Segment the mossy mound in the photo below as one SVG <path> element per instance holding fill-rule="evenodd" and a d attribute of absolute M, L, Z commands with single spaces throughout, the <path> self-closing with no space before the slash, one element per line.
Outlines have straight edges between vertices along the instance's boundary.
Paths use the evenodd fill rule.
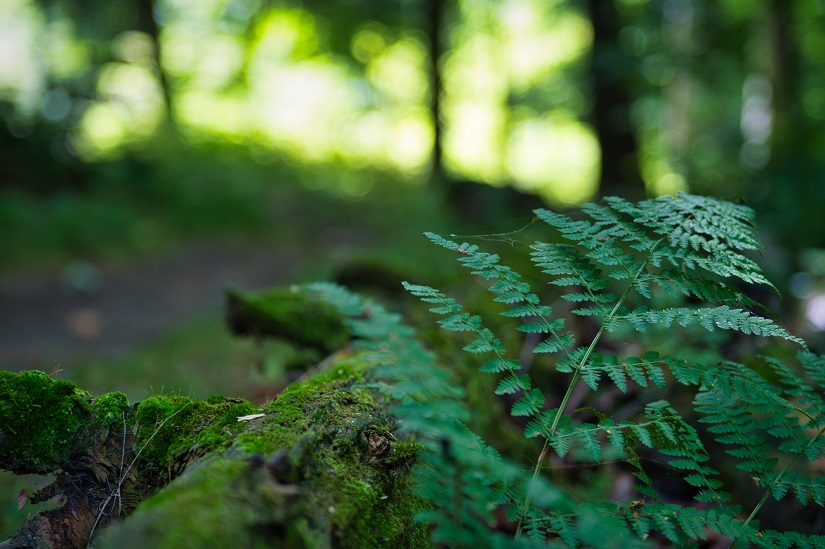
<path fill-rule="evenodd" d="M 111 425 L 112 423 L 125 421 L 130 411 L 130 404 L 126 395 L 118 391 L 108 393 L 94 399 L 92 405 L 95 415 L 95 420 L 98 425 Z"/>
<path fill-rule="evenodd" d="M 46 474 L 59 468 L 70 459 L 75 440 L 91 410 L 89 394 L 67 381 L 54 379 L 40 371 L 31 370 L 18 373 L 0 371 L 0 468 L 19 474 L 35 473 Z"/>
<path fill-rule="evenodd" d="M 263 416 L 241 424 L 245 428 L 225 451 L 210 455 L 187 468 L 178 479 L 141 504 L 133 515 L 104 534 L 100 547 L 147 547 L 167 548 L 184 546 L 285 547 L 430 547 L 425 526 L 413 521 L 413 515 L 424 507 L 422 501 L 410 493 L 409 471 L 417 457 L 416 443 L 394 440 L 395 421 L 385 410 L 384 397 L 362 387 L 361 374 L 371 365 L 358 354 L 340 358 L 306 382 L 295 383 L 263 409 Z M 138 415 L 154 417 L 156 421 L 178 411 L 161 430 L 171 426 L 173 432 L 192 429 L 191 418 L 199 416 L 194 403 L 183 400 L 151 403 Z M 178 451 L 173 442 L 152 440 L 172 458 Z M 154 408 L 168 405 L 162 412 Z"/>
<path fill-rule="evenodd" d="M 148 465 L 145 470 L 151 469 L 164 477 L 182 470 L 189 462 L 210 452 L 220 450 L 229 446 L 234 436 L 244 429 L 245 424 L 237 421 L 239 417 L 260 411 L 245 400 L 218 396 L 212 397 L 205 402 L 178 395 L 156 395 L 136 404 L 134 419 L 138 426 L 136 445 L 141 460 Z"/>
<path fill-rule="evenodd" d="M 281 287 L 255 292 L 245 292 L 237 290 L 226 291 L 227 311 L 227 323 L 234 334 L 281 338 L 302 346 L 318 349 L 326 353 L 330 353 L 345 346 L 350 336 L 340 313 L 331 305 L 321 300 L 314 293 L 295 287 Z"/>

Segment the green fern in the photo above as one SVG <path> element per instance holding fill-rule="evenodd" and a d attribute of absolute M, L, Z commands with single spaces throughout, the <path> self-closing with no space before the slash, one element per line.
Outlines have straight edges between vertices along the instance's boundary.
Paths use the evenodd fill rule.
<path fill-rule="evenodd" d="M 413 436 L 420 445 L 420 464 L 415 470 L 416 492 L 431 504 L 431 508 L 420 513 L 418 519 L 432 526 L 432 541 L 456 547 L 470 547 L 483 538 L 485 545 L 499 547 L 530 547 L 529 543 L 516 542 L 506 536 L 492 532 L 493 512 L 498 506 L 513 507 L 513 494 L 540 493 L 537 504 L 545 508 L 570 509 L 572 505 L 568 496 L 542 479 L 530 479 L 519 466 L 504 459 L 461 422 L 469 419 L 469 412 L 462 402 L 462 391 L 457 388 L 449 371 L 437 364 L 435 355 L 426 349 L 414 336 L 414 331 L 402 323 L 399 316 L 388 312 L 378 303 L 358 296 L 337 285 L 326 283 L 317 283 L 303 286 L 339 309 L 356 341 L 353 346 L 375 365 L 369 370 L 373 382 L 364 386 L 379 389 L 395 400 L 394 412 L 403 435 Z"/>
<path fill-rule="evenodd" d="M 503 505 L 517 524 L 516 541 L 523 542 L 522 531 L 532 543 L 562 542 L 570 546 L 590 545 L 592 540 L 583 538 L 581 525 L 594 516 L 616 535 L 644 540 L 655 533 L 678 545 L 705 539 L 707 527 L 741 542 L 775 547 L 775 535 L 757 530 L 751 523 L 769 495 L 780 498 L 792 492 L 802 503 L 825 504 L 825 485 L 795 465 L 801 456 L 811 460 L 823 454 L 823 359 L 806 351 L 805 343 L 760 313 L 763 308 L 740 292 L 734 283 L 772 286 L 749 255 L 761 248 L 755 233 L 754 214 L 749 208 L 711 198 L 683 194 L 633 204 L 616 197 L 584 206 L 576 219 L 547 209 L 534 212 L 560 239 L 532 244 L 531 261 L 559 293 L 552 297 L 571 303 L 571 313 L 596 324 L 595 336 L 583 342 L 569 327 L 569 319 L 544 303 L 523 276 L 502 263 L 499 256 L 468 243 L 458 243 L 430 232 L 424 235 L 435 244 L 458 253 L 457 261 L 484 282 L 494 301 L 505 309 L 499 314 L 518 323 L 514 329 L 538 338 L 531 352 L 552 362 L 557 371 L 570 377 L 561 400 L 545 394 L 479 315 L 470 314 L 455 299 L 432 287 L 404 282 L 405 289 L 432 307 L 443 329 L 471 335 L 463 350 L 486 357 L 479 361 L 479 372 L 500 376 L 495 393 L 514 397 L 510 415 L 526 419 L 525 436 L 543 438 L 544 446 L 535 462 L 531 482 L 540 482 L 544 462 L 552 449 L 561 459 L 579 447 L 596 463 L 608 452 L 624 456 L 640 482 L 636 489 L 647 499 L 641 508 L 627 510 L 611 504 L 574 504 L 571 512 L 536 504 L 536 492 L 515 492 L 516 484 L 499 481 L 488 484 L 500 496 L 489 500 Z M 634 421 L 612 419 L 606 411 L 586 411 L 599 419 L 594 423 L 567 409 L 574 389 L 582 383 L 596 393 L 610 383 L 624 393 L 640 387 L 664 387 L 669 379 L 696 390 L 695 411 L 716 441 L 728 446 L 740 469 L 766 490 L 746 521 L 740 520 L 699 434 L 665 399 L 646 404 L 644 418 Z M 696 363 L 689 351 L 679 356 L 662 355 L 656 348 L 625 354 L 604 343 L 620 334 L 625 344 L 635 331 L 634 349 L 646 341 L 641 335 L 651 329 L 688 329 L 692 326 L 786 340 L 801 347 L 800 360 L 810 383 L 778 359 L 764 359 L 780 383 L 772 384 L 747 365 L 734 362 Z M 656 490 L 638 455 L 639 448 L 655 451 L 694 489 L 696 502 L 710 507 L 683 507 L 659 502 Z M 663 308 L 662 296 L 693 301 Z M 797 534 L 792 541 L 802 548 L 811 539 Z M 462 545 L 482 539 L 461 535 Z"/>

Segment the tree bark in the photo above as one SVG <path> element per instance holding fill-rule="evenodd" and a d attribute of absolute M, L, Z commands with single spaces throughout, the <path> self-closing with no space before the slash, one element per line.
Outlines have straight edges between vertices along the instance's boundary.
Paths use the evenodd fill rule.
<path fill-rule="evenodd" d="M 599 194 L 603 196 L 616 195 L 632 200 L 644 197 L 645 192 L 638 165 L 638 147 L 634 128 L 630 117 L 631 95 L 628 85 L 629 76 L 633 73 L 634 61 L 621 52 L 617 38 L 622 25 L 613 0 L 587 0 L 594 34 L 591 68 L 593 102 L 592 119 L 598 138 L 601 150 L 601 166 Z"/>
<path fill-rule="evenodd" d="M 432 165 L 431 169 L 432 179 L 440 181 L 444 178 L 442 156 L 441 98 L 442 86 L 440 67 L 440 59 L 443 53 L 442 40 L 444 8 L 443 3 L 439 0 L 429 0 L 427 4 L 427 11 L 429 24 L 428 29 L 430 70 L 431 104 L 431 115 L 433 126 L 433 142 Z"/>

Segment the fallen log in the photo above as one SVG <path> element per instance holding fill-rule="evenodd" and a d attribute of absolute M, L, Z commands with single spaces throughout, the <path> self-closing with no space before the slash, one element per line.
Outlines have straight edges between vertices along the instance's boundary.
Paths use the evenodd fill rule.
<path fill-rule="evenodd" d="M 273 401 L 259 409 L 240 399 L 217 397 L 202 401 L 174 395 L 161 395 L 131 404 L 121 392 L 94 397 L 70 383 L 36 371 L 0 372 L 0 468 L 19 474 L 55 474 L 53 483 L 35 494 L 21 494 L 23 503 L 57 499 L 62 505 L 34 516 L 0 548 L 125 547 L 429 547 L 426 528 L 412 519 L 425 504 L 410 492 L 410 471 L 417 457 L 418 445 L 411 440 L 395 440 L 396 425 L 385 396 L 366 387 L 361 376 L 373 365 L 363 353 L 345 349 L 334 354 L 304 380 L 291 384 Z"/>

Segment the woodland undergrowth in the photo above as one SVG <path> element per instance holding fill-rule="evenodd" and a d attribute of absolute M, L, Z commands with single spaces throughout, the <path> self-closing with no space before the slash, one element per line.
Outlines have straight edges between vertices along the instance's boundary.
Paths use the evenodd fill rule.
<path fill-rule="evenodd" d="M 745 206 L 711 198 L 682 194 L 634 203 L 612 197 L 570 215 L 539 209 L 534 214 L 544 225 L 546 239 L 531 245 L 529 279 L 503 263 L 499 255 L 428 232 L 425 237 L 447 250 L 483 284 L 509 327 L 534 343 L 528 363 L 517 349 L 508 349 L 490 327 L 508 326 L 469 312 L 458 301 L 436 288 L 405 282 L 403 286 L 439 316 L 440 327 L 467 341 L 464 351 L 478 357 L 479 374 L 498 376 L 496 394 L 505 399 L 527 438 L 540 440 L 539 453 L 523 463 L 506 458 L 466 427 L 470 414 L 454 376 L 397 316 L 377 304 L 331 284 L 308 285 L 347 316 L 350 329 L 375 364 L 372 383 L 393 398 L 400 429 L 423 445 L 415 475 L 417 491 L 431 506 L 417 518 L 430 524 L 433 542 L 451 547 L 695 547 L 725 537 L 738 547 L 825 547 L 825 536 L 760 527 L 760 514 L 768 500 L 796 499 L 803 506 L 825 506 L 825 481 L 813 466 L 825 458 L 825 361 L 782 327 L 748 293 L 755 287 L 773 288 L 754 259 L 760 249 L 753 211 Z M 630 498 L 584 497 L 553 481 L 553 464 L 570 459 L 594 465 L 624 463 L 635 479 Z M 691 343 L 696 330 L 725 333 L 721 340 L 753 341 L 747 358 L 708 353 Z M 676 472 L 693 501 L 674 501 L 665 494 L 649 466 L 652 462 Z M 599 395 L 609 391 L 646 399 L 635 416 L 599 407 Z M 675 384 L 691 395 L 687 412 L 665 399 Z M 737 488 L 743 479 L 759 492 L 755 500 L 743 503 Z M 662 345 L 662 334 L 686 334 L 680 346 Z M 547 375 L 564 381 L 559 391 L 547 391 Z M 739 482 L 719 472 L 731 460 Z M 573 329 L 583 319 L 592 330 Z M 537 291 L 527 280 L 542 280 Z M 592 398 L 574 397 L 584 391 Z"/>

